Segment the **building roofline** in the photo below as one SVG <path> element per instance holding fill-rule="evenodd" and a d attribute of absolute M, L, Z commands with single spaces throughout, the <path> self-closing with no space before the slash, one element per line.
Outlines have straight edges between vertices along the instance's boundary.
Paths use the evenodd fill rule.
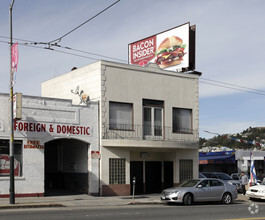
<path fill-rule="evenodd" d="M 36 96 L 30 95 L 26 95 L 22 94 L 22 99 L 23 97 L 30 98 L 31 98 L 43 100 L 59 101 L 63 101 L 68 102 L 73 106 L 87 107 L 87 105 L 73 105 L 72 103 L 72 99 L 55 98 L 50 97 Z M 11 95 L 7 93 L 0 93 L 0 96 L 5 96 L 9 97 Z M 98 101 L 89 101 L 88 104 L 98 104 Z"/>

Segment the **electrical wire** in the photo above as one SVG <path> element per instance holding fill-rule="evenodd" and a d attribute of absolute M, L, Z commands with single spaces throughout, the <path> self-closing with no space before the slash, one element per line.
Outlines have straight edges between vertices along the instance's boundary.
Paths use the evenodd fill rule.
<path fill-rule="evenodd" d="M 263 90 L 255 89 L 248 87 L 241 86 L 234 84 L 228 83 L 221 81 L 214 80 L 210 79 L 205 79 L 207 78 L 200 77 L 200 80 L 204 80 L 213 82 L 218 83 L 224 84 L 230 86 L 237 87 L 243 89 L 251 90 L 263 93 L 265 94 L 265 91 Z"/>
<path fill-rule="evenodd" d="M 222 85 L 211 83 L 200 81 L 200 83 L 202 83 L 206 84 L 220 87 L 225 88 L 231 89 L 244 92 L 255 94 L 265 96 L 265 93 L 256 92 L 248 90 L 241 89 L 239 88 L 235 88 L 223 85 Z"/>
<path fill-rule="evenodd" d="M 250 93 L 258 95 L 262 95 L 265 96 L 265 91 L 237 85 L 235 84 L 227 83 L 210 79 L 203 78 L 199 78 L 200 83 L 202 83 L 223 88 L 236 90 L 238 91 Z M 50 47 L 45 47 L 37 46 L 37 44 L 35 44 L 35 41 L 24 40 L 16 38 L 13 38 L 22 41 L 24 41 L 24 43 L 18 43 L 19 45 L 26 46 L 34 48 L 43 49 L 48 49 L 55 52 L 60 53 L 71 55 L 79 57 L 97 61 L 99 59 L 92 57 L 86 56 L 78 54 L 55 49 Z M 120 59 L 102 55 L 72 48 L 58 45 L 53 45 L 59 48 L 65 49 L 77 52 L 79 52 L 109 59 L 114 60 L 116 60 L 124 63 L 128 63 L 127 61 Z M 0 42 L 10 44 L 10 42 L 0 40 Z M 2 38 L 6 38 L 8 37 L 0 36 Z M 202 80 L 209 81 L 211 81 L 209 82 L 205 82 Z M 34 45 L 30 44 L 34 41 Z M 42 44 L 47 44 L 45 43 L 39 43 Z M 211 82 L 215 82 L 213 83 L 209 83 Z"/>
<path fill-rule="evenodd" d="M 107 10 L 112 7 L 120 1 L 121 0 L 118 0 L 112 4 L 101 11 L 84 22 L 73 29 L 60 37 L 52 41 L 48 42 L 48 44 L 50 44 L 56 42 L 56 41 L 59 42 L 65 37 L 76 30 L 82 26 L 95 18 Z"/>
<path fill-rule="evenodd" d="M 65 49 L 70 50 L 77 52 L 79 52 L 91 55 L 100 57 L 109 59 L 114 60 L 116 60 L 122 62 L 128 63 L 128 61 L 121 59 L 107 56 L 95 53 L 85 51 L 77 49 L 72 48 L 59 45 L 56 45 L 57 47 Z"/>

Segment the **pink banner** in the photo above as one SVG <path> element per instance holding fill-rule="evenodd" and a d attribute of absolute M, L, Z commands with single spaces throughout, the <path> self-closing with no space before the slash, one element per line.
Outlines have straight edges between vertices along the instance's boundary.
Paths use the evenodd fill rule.
<path fill-rule="evenodd" d="M 13 44 L 11 49 L 12 51 L 12 72 L 15 73 L 13 72 L 17 71 L 18 57 L 18 43 L 14 43 L 16 44 Z"/>

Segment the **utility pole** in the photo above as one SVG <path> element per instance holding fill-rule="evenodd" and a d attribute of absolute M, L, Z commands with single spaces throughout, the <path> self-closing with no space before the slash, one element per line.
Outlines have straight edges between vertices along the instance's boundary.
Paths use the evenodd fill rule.
<path fill-rule="evenodd" d="M 9 7 L 9 12 L 10 32 L 10 145 L 9 149 L 10 163 L 10 190 L 9 188 L 10 194 L 10 204 L 15 204 L 15 190 L 14 171 L 14 129 L 13 110 L 13 77 L 12 58 L 12 44 L 13 46 L 12 37 L 12 13 L 13 5 L 15 0 L 12 0 L 12 2 L 10 6 Z"/>

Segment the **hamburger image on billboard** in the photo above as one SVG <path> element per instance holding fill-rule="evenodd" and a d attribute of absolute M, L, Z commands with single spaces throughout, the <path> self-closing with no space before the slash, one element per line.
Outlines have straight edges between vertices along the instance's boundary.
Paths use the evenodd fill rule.
<path fill-rule="evenodd" d="M 189 67 L 189 38 L 190 22 L 171 29 L 133 43 L 129 44 L 129 64 L 134 64 L 144 66 L 150 63 L 155 63 L 162 69 L 176 71 L 180 69 Z"/>
<path fill-rule="evenodd" d="M 183 43 L 182 39 L 176 36 L 172 36 L 165 38 L 158 47 L 156 52 L 155 53 L 156 57 L 155 62 L 159 67 L 163 69 L 169 67 L 179 65 L 183 60 L 183 58 L 186 53 L 185 51 L 186 45 L 184 44 Z"/>

